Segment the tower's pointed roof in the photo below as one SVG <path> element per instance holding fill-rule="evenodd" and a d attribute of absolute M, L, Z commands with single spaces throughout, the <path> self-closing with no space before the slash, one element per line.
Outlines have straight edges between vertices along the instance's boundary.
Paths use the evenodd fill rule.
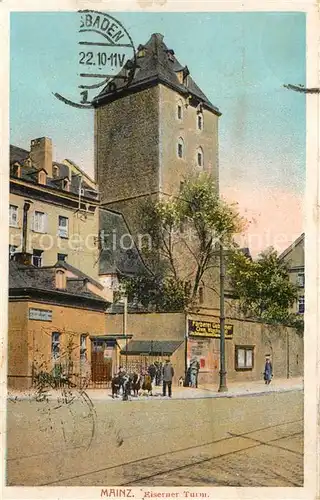
<path fill-rule="evenodd" d="M 107 85 L 99 95 L 94 98 L 93 103 L 96 106 L 108 100 L 113 100 L 124 93 L 128 93 L 160 83 L 169 86 L 186 97 L 190 96 L 200 102 L 215 113 L 220 115 L 219 109 L 213 105 L 191 77 L 187 66 L 183 66 L 176 58 L 173 50 L 167 48 L 163 40 L 163 35 L 156 33 L 151 35 L 149 41 L 144 45 L 139 45 L 135 61 L 132 59 L 126 67 L 135 66 L 134 75 L 129 84 L 123 78 L 128 69 L 124 68 L 121 71 L 114 79 L 118 91 L 110 90 Z M 179 77 L 182 73 L 184 78 Z"/>

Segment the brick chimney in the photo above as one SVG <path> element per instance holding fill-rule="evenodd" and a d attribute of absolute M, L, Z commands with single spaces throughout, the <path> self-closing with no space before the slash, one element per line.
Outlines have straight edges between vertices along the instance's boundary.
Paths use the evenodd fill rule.
<path fill-rule="evenodd" d="M 40 138 L 31 140 L 30 152 L 30 156 L 33 163 L 37 168 L 44 168 L 46 171 L 49 177 L 52 177 L 52 139 L 45 137 Z"/>

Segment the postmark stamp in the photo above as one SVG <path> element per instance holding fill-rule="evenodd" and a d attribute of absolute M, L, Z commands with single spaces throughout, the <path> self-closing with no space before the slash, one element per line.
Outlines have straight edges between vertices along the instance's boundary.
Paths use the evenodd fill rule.
<path fill-rule="evenodd" d="M 108 92 L 114 92 L 131 84 L 135 72 L 136 60 L 135 50 L 132 38 L 124 26 L 114 17 L 109 14 L 91 10 L 78 10 L 79 21 L 78 40 L 76 55 L 77 63 L 78 101 L 72 100 L 58 92 L 54 93 L 55 97 L 67 104 L 74 107 L 87 109 L 92 107 L 91 101 L 99 92 L 103 88 L 107 88 Z"/>

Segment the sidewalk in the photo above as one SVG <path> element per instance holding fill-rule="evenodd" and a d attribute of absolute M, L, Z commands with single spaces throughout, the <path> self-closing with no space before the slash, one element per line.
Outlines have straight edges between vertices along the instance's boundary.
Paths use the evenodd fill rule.
<path fill-rule="evenodd" d="M 174 400 L 189 399 L 197 399 L 226 397 L 230 398 L 235 397 L 254 396 L 278 392 L 288 392 L 292 391 L 303 390 L 303 377 L 297 377 L 288 379 L 273 379 L 270 385 L 266 385 L 263 380 L 259 381 L 245 382 L 241 383 L 237 382 L 232 382 L 228 383 L 228 392 L 218 393 L 218 385 L 201 385 L 197 389 L 173 386 L 172 391 Z M 89 389 L 85 391 L 91 400 L 111 402 L 117 402 L 122 401 L 122 397 L 112 399 L 111 394 L 111 389 Z M 35 398 L 35 392 L 30 390 L 25 392 L 9 391 L 7 396 L 9 400 L 29 400 Z M 163 400 L 161 387 L 156 386 L 153 392 L 153 396 L 140 396 L 137 398 L 130 398 L 135 401 L 152 400 Z M 50 391 L 50 399 L 54 400 L 61 397 L 61 391 Z M 165 399 L 169 399 L 167 396 Z"/>

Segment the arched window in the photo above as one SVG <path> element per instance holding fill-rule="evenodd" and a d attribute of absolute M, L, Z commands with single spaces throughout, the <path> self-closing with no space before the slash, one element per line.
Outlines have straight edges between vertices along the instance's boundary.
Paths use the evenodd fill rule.
<path fill-rule="evenodd" d="M 204 160 L 203 151 L 201 147 L 200 146 L 197 150 L 196 157 L 197 164 L 199 167 L 203 167 L 204 163 Z"/>
<path fill-rule="evenodd" d="M 177 153 L 178 157 L 182 159 L 184 156 L 184 142 L 182 138 L 181 137 L 178 139 L 177 148 Z"/>
<path fill-rule="evenodd" d="M 44 171 L 40 171 L 38 176 L 38 180 L 39 184 L 46 185 L 46 177 L 47 177 L 45 172 Z"/>
<path fill-rule="evenodd" d="M 178 120 L 182 120 L 183 118 L 183 104 L 181 100 L 179 100 L 177 104 L 177 116 Z"/>
<path fill-rule="evenodd" d="M 202 130 L 203 128 L 203 115 L 202 113 L 198 113 L 197 116 L 197 126 L 198 130 Z"/>

